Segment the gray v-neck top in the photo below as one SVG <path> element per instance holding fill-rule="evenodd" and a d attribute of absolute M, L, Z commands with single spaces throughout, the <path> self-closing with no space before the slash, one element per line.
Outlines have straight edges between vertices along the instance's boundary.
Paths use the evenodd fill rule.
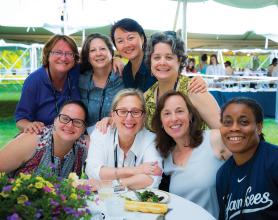
<path fill-rule="evenodd" d="M 171 173 L 171 180 L 169 190 L 172 193 L 178 195 L 195 203 L 202 207 L 212 214 L 217 219 L 219 210 L 216 192 L 216 175 L 217 171 L 224 162 L 218 159 L 213 153 L 210 141 L 210 131 L 203 131 L 204 138 L 202 143 L 196 148 L 194 148 L 190 157 L 186 164 L 183 166 L 178 166 L 173 163 L 172 153 L 165 159 L 164 164 L 164 171 L 167 175 Z"/>

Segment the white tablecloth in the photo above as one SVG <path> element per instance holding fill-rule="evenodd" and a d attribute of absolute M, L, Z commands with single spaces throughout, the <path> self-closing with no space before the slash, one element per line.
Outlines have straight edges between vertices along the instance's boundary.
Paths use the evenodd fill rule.
<path fill-rule="evenodd" d="M 163 219 L 168 220 L 177 220 L 181 219 L 196 220 L 215 220 L 215 218 L 203 208 L 192 202 L 176 195 L 169 193 L 170 197 L 170 202 L 169 200 L 168 207 L 173 210 L 168 212 L 165 216 L 162 216 L 154 214 L 149 214 L 137 212 L 131 212 L 125 211 L 122 219 L 127 220 L 159 220 Z M 88 201 L 88 204 L 93 213 L 97 214 L 96 215 L 93 219 L 94 220 L 101 220 L 99 213 L 101 212 L 105 214 L 106 213 L 106 209 L 104 203 L 99 201 L 97 203 L 93 201 Z M 105 215 L 105 220 L 110 220 L 109 216 Z"/>

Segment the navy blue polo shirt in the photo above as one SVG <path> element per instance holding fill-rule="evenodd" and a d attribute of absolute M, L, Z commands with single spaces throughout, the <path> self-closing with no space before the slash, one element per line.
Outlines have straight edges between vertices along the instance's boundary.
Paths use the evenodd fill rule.
<path fill-rule="evenodd" d="M 64 87 L 62 91 L 55 91 L 56 99 L 56 103 L 55 100 L 54 91 L 51 82 L 45 69 L 43 66 L 38 69 L 29 75 L 26 79 L 23 86 L 22 90 L 21 97 L 17 105 L 15 113 L 15 120 L 18 121 L 22 119 L 26 119 L 30 121 L 38 121 L 42 122 L 46 125 L 52 124 L 54 120 L 57 115 L 57 111 L 65 101 L 70 100 L 79 100 L 80 96 L 78 88 L 78 78 L 80 70 L 80 67 L 77 65 L 70 70 L 69 75 L 64 84 Z"/>
<path fill-rule="evenodd" d="M 139 89 L 144 92 L 150 88 L 157 80 L 156 79 L 150 72 L 143 61 L 142 62 L 139 69 L 134 78 L 132 72 L 132 65 L 130 61 L 125 65 L 123 72 L 123 81 L 125 88 L 132 88 Z"/>

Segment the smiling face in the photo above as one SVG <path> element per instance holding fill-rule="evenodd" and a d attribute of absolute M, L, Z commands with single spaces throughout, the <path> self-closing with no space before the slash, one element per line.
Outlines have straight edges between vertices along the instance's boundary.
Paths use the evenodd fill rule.
<path fill-rule="evenodd" d="M 253 112 L 247 105 L 243 104 L 232 103 L 224 110 L 222 120 L 222 125 L 220 129 L 221 135 L 222 135 L 222 139 L 227 148 L 233 153 L 235 160 L 241 164 L 249 160 L 253 155 L 256 150 L 260 140 L 259 136 L 262 132 L 262 124 L 257 123 Z"/>
<path fill-rule="evenodd" d="M 120 28 L 117 28 L 114 33 L 115 43 L 117 49 L 121 56 L 126 58 L 130 60 L 133 60 L 139 57 L 143 54 L 143 49 L 142 49 L 144 41 L 144 38 L 137 32 L 129 32 L 124 30 Z"/>
<path fill-rule="evenodd" d="M 144 114 L 143 114 L 139 117 L 132 117 L 131 113 L 130 113 L 125 117 L 119 117 L 115 111 L 112 112 L 112 117 L 118 130 L 118 132 L 120 139 L 124 140 L 125 138 L 129 139 L 131 138 L 135 138 L 136 135 L 140 130 L 143 126 L 144 122 Z M 124 97 L 119 100 L 117 105 L 115 109 L 119 109 L 129 111 L 141 111 L 143 110 L 143 106 L 141 101 L 137 96 L 133 95 L 129 95 Z"/>
<path fill-rule="evenodd" d="M 181 96 L 177 95 L 173 95 L 175 96 L 170 96 L 165 102 L 164 108 L 162 110 L 160 115 L 162 124 L 166 133 L 174 139 L 176 143 L 180 140 L 184 140 L 186 136 L 189 136 L 189 123 L 191 116 L 184 100 Z"/>
<path fill-rule="evenodd" d="M 55 134 L 65 141 L 69 141 L 73 142 L 79 138 L 83 133 L 85 129 L 85 126 L 80 128 L 74 126 L 72 121 L 71 121 L 66 124 L 65 124 L 61 122 L 60 121 L 58 117 L 56 117 L 54 122 L 55 130 Z M 85 113 L 83 109 L 79 106 L 75 104 L 69 104 L 64 106 L 62 110 L 61 109 L 60 114 L 65 115 L 71 118 L 72 119 L 77 119 L 85 121 Z"/>
<path fill-rule="evenodd" d="M 88 58 L 90 63 L 93 67 L 94 68 L 102 68 L 111 65 L 112 55 L 109 50 L 109 49 L 103 40 L 99 38 L 95 38 L 90 42 L 89 53 L 89 58 Z"/>
<path fill-rule="evenodd" d="M 51 73 L 55 74 L 58 73 L 67 74 L 70 70 L 75 64 L 75 62 L 74 57 L 68 56 L 65 55 L 65 53 L 69 54 L 74 52 L 73 51 L 70 46 L 67 42 L 63 40 L 59 40 L 54 46 L 51 50 L 51 51 L 49 55 L 48 62 L 49 60 L 49 67 L 51 71 Z M 58 53 L 51 53 L 52 52 L 60 52 L 64 53 L 61 55 L 56 54 Z"/>
<path fill-rule="evenodd" d="M 176 81 L 178 74 L 180 63 L 176 54 L 173 54 L 172 50 L 169 44 L 165 43 L 157 43 L 154 47 L 154 51 L 151 56 L 151 70 L 154 75 L 157 79 L 159 81 Z"/>

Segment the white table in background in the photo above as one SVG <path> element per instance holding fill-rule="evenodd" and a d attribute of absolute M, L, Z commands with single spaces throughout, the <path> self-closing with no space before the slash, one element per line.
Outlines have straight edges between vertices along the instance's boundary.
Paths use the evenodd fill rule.
<path fill-rule="evenodd" d="M 201 207 L 194 203 L 181 197 L 174 194 L 169 193 L 170 197 L 170 201 L 168 203 L 168 207 L 173 210 L 168 212 L 165 216 L 164 220 L 177 220 L 181 219 L 196 220 L 215 220 L 215 219 L 211 214 Z M 126 211 L 125 210 L 123 219 L 128 220 L 149 220 L 164 219 L 162 218 L 157 218 L 160 216 L 155 214 L 151 214 L 136 212 L 132 212 Z M 88 204 L 93 213 L 101 212 L 106 213 L 106 209 L 103 202 L 99 202 L 97 205 L 95 202 L 90 202 L 89 201 Z M 109 216 L 105 216 L 105 220 L 110 220 Z M 100 220 L 101 218 L 96 217 L 92 219 L 95 220 Z"/>

